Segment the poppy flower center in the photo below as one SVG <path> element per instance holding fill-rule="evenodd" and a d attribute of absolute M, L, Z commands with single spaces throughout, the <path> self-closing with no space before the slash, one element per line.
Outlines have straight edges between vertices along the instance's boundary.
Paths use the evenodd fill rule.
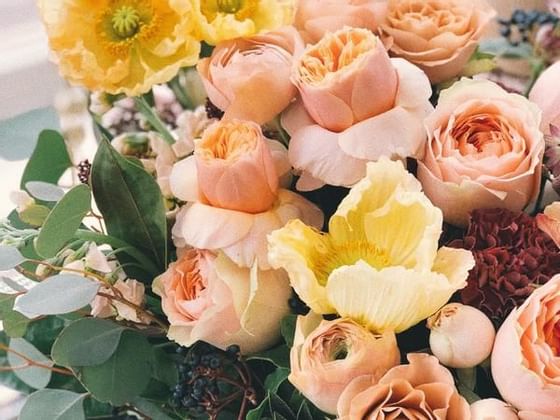
<path fill-rule="evenodd" d="M 139 12 L 136 9 L 129 5 L 123 5 L 115 11 L 111 19 L 112 27 L 115 34 L 119 37 L 123 39 L 129 38 L 135 35 L 139 30 L 142 23 Z"/>

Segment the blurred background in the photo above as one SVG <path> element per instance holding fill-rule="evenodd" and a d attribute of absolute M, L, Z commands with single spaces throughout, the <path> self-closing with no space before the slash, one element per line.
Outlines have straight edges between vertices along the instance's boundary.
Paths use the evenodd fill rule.
<path fill-rule="evenodd" d="M 14 206 L 9 199 L 10 192 L 19 189 L 18 183 L 27 158 L 33 149 L 38 133 L 45 128 L 61 129 L 61 125 L 68 138 L 73 135 L 77 140 L 76 149 L 81 156 L 75 156 L 75 162 L 93 153 L 93 136 L 87 121 L 87 94 L 77 89 L 71 89 L 59 78 L 56 67 L 48 61 L 48 50 L 47 39 L 39 19 L 34 0 L 0 0 L 0 218 L 5 217 Z M 17 393 L 0 386 L 0 419 L 15 419 L 22 403 L 22 397 Z M 545 1 L 521 0 L 489 0 L 502 17 L 509 17 L 514 9 L 545 9 Z M 63 116 L 62 124 L 59 117 L 60 112 Z M 493 30 L 497 34 L 497 24 Z"/>

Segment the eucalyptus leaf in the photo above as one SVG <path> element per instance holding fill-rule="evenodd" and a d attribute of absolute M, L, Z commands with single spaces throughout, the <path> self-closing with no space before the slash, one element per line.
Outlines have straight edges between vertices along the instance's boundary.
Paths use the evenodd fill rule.
<path fill-rule="evenodd" d="M 83 404 L 87 394 L 79 394 L 65 390 L 55 389 L 44 389 L 31 394 L 27 399 L 20 413 L 19 420 L 85 420 L 85 416 Z"/>
<path fill-rule="evenodd" d="M 14 369 L 14 373 L 24 382 L 28 385 L 34 388 L 39 389 L 45 388 L 51 380 L 52 373 L 49 368 L 55 364 L 49 359 L 34 346 L 25 340 L 20 338 L 12 338 L 9 343 L 10 350 L 6 356 L 10 365 Z M 30 363 L 26 359 L 32 360 L 35 363 L 40 364 L 45 367 L 34 366 L 22 367 Z"/>
<path fill-rule="evenodd" d="M 19 216 L 22 221 L 27 224 L 34 227 L 38 227 L 42 226 L 49 214 L 51 210 L 47 207 L 42 205 L 36 204 L 32 204 L 19 213 Z"/>
<path fill-rule="evenodd" d="M 146 388 L 150 381 L 153 364 L 153 353 L 152 348 L 145 337 L 131 331 L 124 331 L 116 351 L 107 361 L 100 365 L 82 367 L 78 372 L 78 377 L 87 390 L 98 400 L 102 402 L 109 402 L 116 406 L 125 404 L 141 394 Z"/>
<path fill-rule="evenodd" d="M 63 330 L 54 343 L 52 350 L 52 356 L 57 364 L 70 367 L 79 366 L 89 366 L 102 364 L 110 358 L 116 350 L 125 328 L 111 321 L 97 318 L 82 318 L 72 323 Z"/>
<path fill-rule="evenodd" d="M 141 412 L 149 417 L 154 420 L 174 420 L 164 412 L 162 406 L 143 398 L 137 397 L 131 400 L 131 404 Z"/>
<path fill-rule="evenodd" d="M 17 295 L 4 294 L 0 294 L 0 319 L 2 320 L 3 328 L 7 335 L 14 338 L 22 337 L 25 333 L 30 320 L 19 312 L 13 310 L 13 306 Z"/>
<path fill-rule="evenodd" d="M 161 271 L 165 270 L 167 262 L 167 224 L 163 197 L 158 185 L 151 175 L 143 169 L 125 159 L 107 141 L 103 140 L 99 147 L 92 168 L 92 187 L 96 202 L 104 217 L 109 234 L 126 242 L 142 251 L 151 258 Z"/>
<path fill-rule="evenodd" d="M 161 349 L 154 349 L 155 362 L 154 375 L 155 378 L 169 386 L 174 386 L 178 381 L 178 372 L 177 365 L 165 351 Z"/>
<path fill-rule="evenodd" d="M 32 197 L 36 198 L 36 199 L 48 202 L 56 202 L 63 198 L 64 192 L 61 188 L 53 184 L 40 181 L 29 181 L 25 186 L 26 189 Z"/>
<path fill-rule="evenodd" d="M 4 286 L 11 290 L 15 292 L 26 292 L 27 288 L 21 284 L 14 280 L 8 277 L 0 277 L 0 285 Z"/>
<path fill-rule="evenodd" d="M 101 284 L 101 283 L 73 274 L 60 274 L 47 278 L 32 288 L 25 294 L 18 297 L 16 301 L 15 309 L 27 316 L 34 317 L 41 315 L 52 315 L 69 313 L 82 308 L 87 305 L 94 299 Z"/>
<path fill-rule="evenodd" d="M 0 245 L 0 271 L 9 270 L 24 262 L 25 260 L 24 256 L 20 252 L 17 248 L 12 246 Z"/>
<path fill-rule="evenodd" d="M 45 130 L 40 133 L 35 149 L 28 162 L 24 171 L 21 181 L 20 188 L 24 189 L 27 183 L 31 181 L 41 181 L 49 183 L 56 184 L 62 175 L 72 164 L 71 160 L 67 151 L 64 139 L 60 133 L 52 130 Z"/>
<path fill-rule="evenodd" d="M 71 240 L 81 224 L 84 218 L 91 208 L 91 192 L 88 186 L 83 184 L 75 187 L 71 190 L 57 203 L 48 216 L 43 225 L 35 244 L 35 248 L 40 255 L 45 258 L 53 258 L 67 242 Z"/>

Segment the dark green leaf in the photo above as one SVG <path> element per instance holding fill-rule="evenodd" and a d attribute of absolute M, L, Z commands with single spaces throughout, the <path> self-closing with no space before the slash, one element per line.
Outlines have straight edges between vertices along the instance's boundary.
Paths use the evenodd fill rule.
<path fill-rule="evenodd" d="M 57 364 L 65 366 L 87 366 L 98 365 L 108 360 L 113 354 L 117 348 L 122 334 L 125 330 L 125 328 L 111 321 L 95 318 L 83 318 L 72 323 L 61 332 L 54 344 L 52 350 L 52 356 Z"/>
<path fill-rule="evenodd" d="M 48 367 L 52 367 L 54 363 L 38 350 L 35 346 L 23 339 L 19 338 L 10 339 L 9 348 L 14 351 L 9 351 L 7 355 L 8 361 L 12 368 L 16 368 L 14 372 L 23 382 L 32 387 L 38 389 L 45 388 L 50 381 L 52 372 Z M 46 367 L 33 366 L 29 366 L 25 368 L 19 368 L 30 363 L 25 359 L 27 359 Z"/>
<path fill-rule="evenodd" d="M 38 320 L 35 320 L 29 325 L 24 337 L 27 341 L 31 343 L 40 351 L 45 354 L 51 354 L 51 349 L 55 340 L 64 328 L 66 323 L 61 317 L 55 316 L 48 316 Z"/>
<path fill-rule="evenodd" d="M 281 333 L 288 347 L 292 347 L 294 338 L 297 319 L 297 315 L 290 314 L 284 317 L 281 322 Z"/>
<path fill-rule="evenodd" d="M 4 330 L 10 337 L 15 338 L 22 337 L 25 333 L 30 320 L 18 312 L 13 310 L 13 306 L 17 295 L 0 294 L 0 318 L 2 321 Z"/>
<path fill-rule="evenodd" d="M 290 373 L 290 370 L 286 368 L 277 368 L 272 374 L 268 375 L 265 381 L 264 385 L 267 390 L 272 393 L 276 393 L 281 384 L 286 381 Z"/>
<path fill-rule="evenodd" d="M 252 355 L 246 358 L 249 360 L 262 360 L 267 361 L 273 364 L 278 367 L 283 368 L 290 368 L 290 359 L 289 355 L 290 351 L 286 345 L 280 345 L 270 350 Z"/>
<path fill-rule="evenodd" d="M 143 398 L 137 397 L 132 399 L 130 403 L 135 407 L 143 414 L 147 415 L 149 417 L 153 420 L 172 420 L 172 418 L 165 413 L 162 406 Z"/>
<path fill-rule="evenodd" d="M 50 130 L 43 130 L 40 135 L 34 151 L 25 169 L 21 179 L 20 188 L 24 189 L 26 184 L 30 181 L 41 181 L 53 184 L 56 184 L 62 175 L 72 164 L 66 148 L 64 139 L 58 132 Z"/>
<path fill-rule="evenodd" d="M 25 259 L 18 249 L 16 247 L 10 246 L 0 245 L 0 271 L 5 270 L 9 270 L 15 267 L 25 261 Z"/>
<path fill-rule="evenodd" d="M 295 414 L 286 402 L 282 400 L 279 396 L 273 393 L 270 393 L 269 405 L 271 413 L 280 415 L 287 419 L 293 419 L 295 420 L 296 416 Z"/>
<path fill-rule="evenodd" d="M 38 253 L 45 258 L 53 258 L 67 242 L 72 239 L 91 207 L 91 192 L 88 186 L 82 184 L 75 187 L 66 194 L 56 205 L 50 213 L 44 223 L 36 241 L 35 247 Z"/>
<path fill-rule="evenodd" d="M 102 402 L 109 402 L 114 405 L 122 405 L 140 395 L 146 388 L 150 380 L 153 364 L 153 353 L 152 348 L 144 336 L 130 331 L 124 331 L 116 351 L 107 361 L 100 365 L 94 366 L 88 366 L 81 368 L 78 375 L 80 380 L 86 388 L 98 400 Z"/>
<path fill-rule="evenodd" d="M 313 416 L 307 402 L 303 401 L 297 413 L 297 420 L 313 420 Z"/>
<path fill-rule="evenodd" d="M 155 359 L 154 376 L 156 379 L 170 386 L 174 386 L 178 381 L 178 371 L 176 363 L 171 358 L 164 350 L 160 349 L 155 349 L 154 352 Z"/>
<path fill-rule="evenodd" d="M 33 317 L 41 315 L 52 315 L 69 313 L 82 308 L 87 305 L 94 299 L 101 284 L 98 282 L 73 274 L 59 274 L 42 281 L 32 288 L 25 294 L 19 297 L 16 302 L 15 309 L 28 316 Z"/>
<path fill-rule="evenodd" d="M 167 229 L 164 202 L 160 189 L 153 177 L 143 169 L 129 162 L 118 153 L 107 141 L 102 141 L 97 152 L 92 169 L 92 186 L 94 195 L 99 208 L 105 219 L 109 234 L 125 241 L 143 251 L 155 262 L 162 271 L 166 268 L 167 258 Z"/>
<path fill-rule="evenodd" d="M 83 404 L 86 394 L 77 394 L 66 390 L 50 389 L 44 389 L 36 392 L 30 395 L 27 400 L 20 413 L 19 420 L 85 420 Z"/>
<path fill-rule="evenodd" d="M 248 412 L 246 416 L 246 420 L 259 420 L 263 417 L 270 402 L 270 395 L 268 394 L 259 405 L 255 408 L 249 411 Z"/>

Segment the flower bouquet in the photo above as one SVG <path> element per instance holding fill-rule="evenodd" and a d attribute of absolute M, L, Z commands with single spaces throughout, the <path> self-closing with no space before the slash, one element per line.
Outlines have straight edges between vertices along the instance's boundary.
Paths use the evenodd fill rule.
<path fill-rule="evenodd" d="M 482 35 L 497 13 L 484 0 L 99 0 L 39 0 L 39 8 L 61 76 L 91 92 L 89 107 L 99 147 L 92 159 L 76 162 L 69 143 L 57 131 L 43 130 L 21 180 L 21 189 L 11 196 L 17 207 L 0 225 L 0 264 L 1 276 L 0 315 L 5 330 L 0 334 L 1 382 L 29 394 L 19 419 L 303 419 L 558 419 L 560 410 L 560 202 L 545 207 L 544 195 L 560 191 L 560 64 L 552 64 L 560 35 L 554 1 L 550 12 L 516 11 L 511 18 L 500 20 L 502 39 L 482 42 Z M 521 57 L 533 66 L 531 77 L 512 85 L 495 70 L 496 56 Z M 60 188 L 60 179 L 69 172 L 75 181 L 70 188 Z M 514 92 L 521 83 L 526 95 Z"/>

